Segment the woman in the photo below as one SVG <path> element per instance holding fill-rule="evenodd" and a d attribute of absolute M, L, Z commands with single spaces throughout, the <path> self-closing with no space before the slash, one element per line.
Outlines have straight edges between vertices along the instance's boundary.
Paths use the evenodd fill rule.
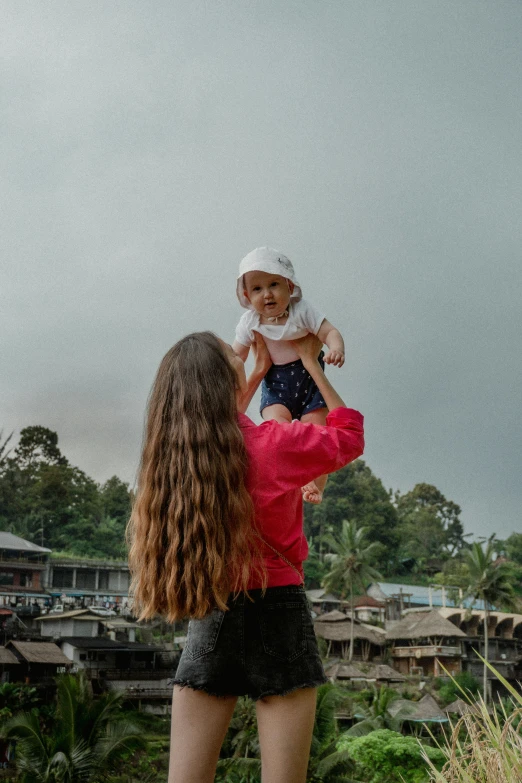
<path fill-rule="evenodd" d="M 271 362 L 261 337 L 255 341 L 255 368 L 247 383 L 243 362 L 228 346 L 208 331 L 183 337 L 163 358 L 151 392 L 137 494 L 130 523 L 130 559 L 134 599 L 143 619 L 160 614 L 170 621 L 190 616 L 188 636 L 174 682 L 169 783 L 206 783 L 213 780 L 218 757 L 238 696 L 247 694 L 256 701 L 263 783 L 301 783 L 305 780 L 314 720 L 317 686 L 326 681 L 304 590 L 302 564 L 308 553 L 303 524 L 301 487 L 323 473 L 332 473 L 359 456 L 363 450 L 362 415 L 348 408 L 326 378 L 317 358 L 321 345 L 312 334 L 295 343 L 304 368 L 303 382 L 314 379 L 330 411 L 326 426 L 268 421 L 256 426 L 243 414 Z"/>

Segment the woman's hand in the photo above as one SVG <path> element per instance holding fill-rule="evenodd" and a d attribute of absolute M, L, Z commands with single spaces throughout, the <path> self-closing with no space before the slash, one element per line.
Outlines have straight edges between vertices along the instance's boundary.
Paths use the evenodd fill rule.
<path fill-rule="evenodd" d="M 251 345 L 251 348 L 254 359 L 254 366 L 253 373 L 262 375 L 264 377 L 272 364 L 272 361 L 265 342 L 262 336 L 258 332 L 254 332 L 254 340 Z"/>
<path fill-rule="evenodd" d="M 316 362 L 323 345 L 320 339 L 311 333 L 310 333 L 303 337 L 292 341 L 292 345 L 295 349 L 305 367 L 311 363 Z"/>

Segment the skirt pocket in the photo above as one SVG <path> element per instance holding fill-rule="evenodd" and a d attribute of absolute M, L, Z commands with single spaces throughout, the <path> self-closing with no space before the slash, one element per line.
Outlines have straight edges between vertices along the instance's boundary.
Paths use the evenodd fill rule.
<path fill-rule="evenodd" d="M 305 608 L 301 602 L 286 602 L 265 605 L 261 607 L 260 618 L 260 630 L 264 649 L 267 654 L 286 662 L 292 662 L 307 651 L 307 643 L 305 617 Z"/>
<path fill-rule="evenodd" d="M 191 660 L 195 660 L 211 652 L 215 649 L 225 612 L 216 608 L 210 614 L 203 618 L 198 620 L 191 620 L 189 624 L 187 638 L 184 652 Z"/>

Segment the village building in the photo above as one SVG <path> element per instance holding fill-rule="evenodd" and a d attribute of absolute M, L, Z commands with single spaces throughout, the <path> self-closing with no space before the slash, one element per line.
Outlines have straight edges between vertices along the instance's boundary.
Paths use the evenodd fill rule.
<path fill-rule="evenodd" d="M 16 676 L 12 676 L 14 671 L 13 667 L 17 667 L 20 665 L 18 659 L 13 652 L 1 645 L 0 650 L 0 683 L 16 680 Z"/>
<path fill-rule="evenodd" d="M 473 602 L 469 599 L 464 598 L 462 589 L 433 585 L 426 586 L 381 582 L 372 582 L 367 590 L 367 594 L 386 605 L 386 619 L 393 621 L 399 620 L 405 611 L 412 609 L 434 609 L 450 607 L 466 609 L 473 606 L 478 609 L 484 609 L 481 601 Z"/>
<path fill-rule="evenodd" d="M 335 610 L 319 616 L 314 622 L 314 628 L 317 636 L 327 641 L 327 657 L 338 657 L 346 659 L 348 657 L 351 635 L 351 618 L 339 610 Z M 386 641 L 384 629 L 362 623 L 355 618 L 354 623 L 354 647 L 353 656 L 355 660 L 372 661 L 380 657 Z"/>
<path fill-rule="evenodd" d="M 514 686 L 522 679 L 522 614 L 501 612 L 490 609 L 488 620 L 488 659 L 498 672 Z M 480 609 L 463 610 L 447 608 L 439 608 L 439 614 L 455 625 L 464 633 L 462 661 L 462 668 L 480 679 L 483 672 L 483 665 L 477 653 L 484 656 L 484 624 L 485 612 Z M 495 691 L 501 691 L 498 680 L 494 673 L 490 671 L 488 677 Z"/>
<path fill-rule="evenodd" d="M 130 577 L 127 561 L 117 561 L 98 559 L 72 558 L 63 558 L 53 557 L 49 562 L 47 581 L 49 588 L 49 592 L 53 599 L 69 606 L 78 605 L 84 608 L 95 604 L 98 605 L 122 608 L 127 606 Z"/>
<path fill-rule="evenodd" d="M 49 602 L 49 596 L 46 591 L 46 583 L 45 578 L 51 550 L 21 538 L 9 532 L 0 532 L 0 609 L 14 610 L 19 616 L 28 616 L 32 614 L 40 614 L 45 604 Z"/>
<path fill-rule="evenodd" d="M 336 609 L 339 609 L 341 604 L 341 599 L 335 596 L 323 589 L 313 589 L 305 591 L 312 609 L 317 615 L 327 613 Z"/>
<path fill-rule="evenodd" d="M 392 643 L 391 652 L 394 668 L 406 675 L 433 676 L 447 676 L 446 672 L 452 675 L 461 672 L 463 649 L 461 641 L 465 638 L 465 633 L 435 610 L 430 611 L 417 611 L 406 613 L 402 620 L 387 624 L 386 633 L 386 640 Z"/>
<path fill-rule="evenodd" d="M 73 671 L 83 670 L 92 683 L 95 691 L 110 690 L 125 694 L 126 699 L 138 701 L 141 709 L 159 714 L 168 714 L 172 697 L 172 687 L 169 683 L 177 664 L 178 656 L 164 652 L 162 647 L 134 642 L 119 642 L 108 638 L 64 637 L 58 641 L 62 651 L 73 664 Z"/>
<path fill-rule="evenodd" d="M 35 624 L 39 627 L 39 631 L 42 637 L 50 637 L 54 639 L 66 636 L 96 637 L 105 632 L 105 628 L 102 622 L 105 618 L 88 609 L 78 609 L 55 614 L 51 613 L 35 618 Z"/>
<path fill-rule="evenodd" d="M 336 682 L 350 685 L 367 687 L 372 685 L 379 686 L 395 687 L 403 685 L 407 681 L 405 676 L 391 667 L 385 664 L 365 663 L 348 663 L 344 661 L 333 660 L 330 664 L 325 664 L 325 672 L 332 682 Z"/>
<path fill-rule="evenodd" d="M 57 674 L 64 673 L 70 670 L 72 664 L 56 644 L 47 641 L 43 642 L 10 640 L 7 644 L 5 649 L 14 655 L 20 665 L 11 671 L 17 681 L 22 681 L 35 685 L 48 685 L 52 683 Z"/>
<path fill-rule="evenodd" d="M 386 603 L 377 600 L 370 595 L 355 597 L 353 604 L 355 617 L 363 623 L 376 622 L 384 624 L 386 617 Z M 342 602 L 342 606 L 347 612 L 351 611 L 351 606 L 350 602 Z"/>

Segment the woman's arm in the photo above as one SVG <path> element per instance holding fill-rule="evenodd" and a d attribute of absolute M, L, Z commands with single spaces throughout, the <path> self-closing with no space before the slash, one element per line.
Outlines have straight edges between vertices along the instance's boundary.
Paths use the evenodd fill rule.
<path fill-rule="evenodd" d="M 272 363 L 267 347 L 260 333 L 254 332 L 254 341 L 251 346 L 252 351 L 254 358 L 254 367 L 247 380 L 246 385 L 238 399 L 238 412 L 245 413 L 258 387 Z"/>
<path fill-rule="evenodd" d="M 318 355 L 322 347 L 322 343 L 320 339 L 312 334 L 309 334 L 302 338 L 292 341 L 292 343 L 304 366 L 316 384 L 325 401 L 328 408 L 331 411 L 339 407 L 346 407 L 344 402 L 325 375 L 318 360 Z"/>

